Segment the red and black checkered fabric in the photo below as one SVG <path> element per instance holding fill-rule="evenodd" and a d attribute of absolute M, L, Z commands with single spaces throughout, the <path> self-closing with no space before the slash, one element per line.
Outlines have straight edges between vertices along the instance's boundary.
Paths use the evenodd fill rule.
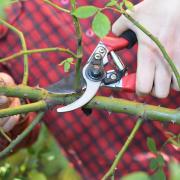
<path fill-rule="evenodd" d="M 126 140 L 135 123 L 136 118 L 125 114 L 117 114 L 108 112 L 101 110 L 94 110 L 90 116 L 86 116 L 81 110 L 76 110 L 72 112 L 58 114 L 55 109 L 47 112 L 44 120 L 49 128 L 56 138 L 60 145 L 67 154 L 67 156 L 78 170 L 84 179 L 99 179 L 108 169 L 111 165 L 116 155 Z M 55 47 L 55 46 L 68 48 L 74 51 L 76 50 L 76 41 L 72 18 L 68 15 L 53 8 L 39 0 L 29 0 L 14 5 L 11 11 L 10 19 L 12 24 L 24 33 L 26 40 L 28 49 Z M 131 145 L 120 163 L 116 172 L 117 176 L 121 176 L 129 172 L 148 169 L 149 158 L 151 157 L 146 146 L 146 137 L 154 137 L 159 148 L 166 139 L 164 133 L 167 129 L 176 133 L 180 132 L 180 127 L 173 124 L 161 124 L 157 122 L 152 122 L 147 120 L 140 129 Z M 38 85 L 44 87 L 63 78 L 68 74 L 63 73 L 63 68 L 57 65 L 68 56 L 62 53 L 41 53 L 35 54 L 29 56 L 29 64 L 30 70 L 29 85 L 34 86 Z M 127 93 L 123 93 L 116 91 L 100 89 L 100 95 L 110 96 L 159 105 L 167 107 L 176 108 L 180 101 L 180 95 L 176 92 L 172 92 L 168 98 L 160 100 L 149 96 L 143 99 L 139 99 L 135 94 Z M 84 63 L 98 42 L 98 38 L 93 33 L 91 29 L 91 19 L 81 21 L 83 32 L 83 41 Z M 4 57 L 19 51 L 21 48 L 19 37 L 9 30 L 4 37 L 0 39 L 0 57 Z M 21 57 L 5 65 L 4 71 L 8 71 L 15 79 L 19 83 L 21 82 L 23 73 L 23 62 Z M 130 50 L 124 50 L 119 53 L 128 66 L 131 72 L 135 72 L 136 66 L 136 54 L 137 46 Z M 164 149 L 167 161 L 170 158 L 180 159 L 177 151 L 171 145 Z M 96 5 L 102 8 L 103 4 L 102 1 L 94 0 L 78 0 L 78 5 Z M 66 8 L 70 8 L 70 4 L 69 0 L 56 0 L 55 2 Z M 112 12 L 107 12 L 112 22 L 116 19 L 118 15 Z M 12 20 L 13 16 L 17 17 Z M 133 1 L 136 3 L 139 1 Z"/>

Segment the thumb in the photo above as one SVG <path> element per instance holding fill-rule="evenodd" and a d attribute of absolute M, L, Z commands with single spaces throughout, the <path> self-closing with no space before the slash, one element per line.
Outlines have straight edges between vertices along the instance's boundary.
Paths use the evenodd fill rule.
<path fill-rule="evenodd" d="M 128 29 L 130 29 L 130 25 L 127 19 L 122 15 L 114 22 L 114 24 L 112 26 L 112 32 L 117 36 L 121 35 L 122 33 Z"/>

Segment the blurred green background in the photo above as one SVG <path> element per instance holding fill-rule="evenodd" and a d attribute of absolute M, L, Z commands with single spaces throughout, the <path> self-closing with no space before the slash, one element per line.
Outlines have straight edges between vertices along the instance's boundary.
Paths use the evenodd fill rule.
<path fill-rule="evenodd" d="M 55 140 L 49 132 L 44 124 L 42 124 L 41 130 L 39 136 L 37 140 L 31 147 L 22 149 L 10 156 L 0 161 L 0 180 L 81 180 L 80 176 L 70 164 L 63 154 Z"/>

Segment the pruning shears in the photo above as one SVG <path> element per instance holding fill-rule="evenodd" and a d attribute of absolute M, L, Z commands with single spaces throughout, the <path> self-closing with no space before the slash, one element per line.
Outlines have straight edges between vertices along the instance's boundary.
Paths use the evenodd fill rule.
<path fill-rule="evenodd" d="M 74 102 L 66 106 L 58 108 L 56 112 L 66 112 L 74 110 L 83 106 L 89 102 L 97 93 L 100 87 L 106 87 L 113 88 L 130 91 L 135 91 L 135 83 L 136 75 L 135 73 L 131 74 L 127 74 L 127 68 L 124 64 L 120 58 L 115 52 L 116 51 L 126 48 L 131 48 L 137 41 L 136 36 L 134 32 L 129 30 L 125 32 L 119 37 L 111 37 L 107 36 L 100 40 L 100 41 L 90 56 L 82 70 L 81 84 L 81 88 L 84 92 L 81 97 Z M 70 94 L 77 93 L 73 86 L 74 82 L 74 72 L 69 77 L 58 82 L 46 88 L 50 93 L 57 94 Z M 109 61 L 113 61 L 115 66 L 112 70 L 106 70 L 105 67 L 111 62 Z"/>

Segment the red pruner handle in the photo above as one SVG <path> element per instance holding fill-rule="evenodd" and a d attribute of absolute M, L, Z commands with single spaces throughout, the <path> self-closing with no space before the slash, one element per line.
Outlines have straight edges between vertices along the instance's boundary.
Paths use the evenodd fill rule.
<path fill-rule="evenodd" d="M 107 36 L 101 39 L 101 40 L 104 44 L 105 45 L 106 45 L 109 51 L 113 51 L 120 50 L 125 48 L 129 48 L 133 47 L 133 45 L 137 42 L 137 38 L 135 33 L 131 30 L 128 30 L 123 33 L 122 33 L 120 37 L 113 37 Z"/>
<path fill-rule="evenodd" d="M 133 74 L 129 74 L 126 76 L 122 77 L 121 82 L 122 80 L 122 90 L 130 92 L 135 92 L 136 90 L 136 73 L 131 73 Z"/>

